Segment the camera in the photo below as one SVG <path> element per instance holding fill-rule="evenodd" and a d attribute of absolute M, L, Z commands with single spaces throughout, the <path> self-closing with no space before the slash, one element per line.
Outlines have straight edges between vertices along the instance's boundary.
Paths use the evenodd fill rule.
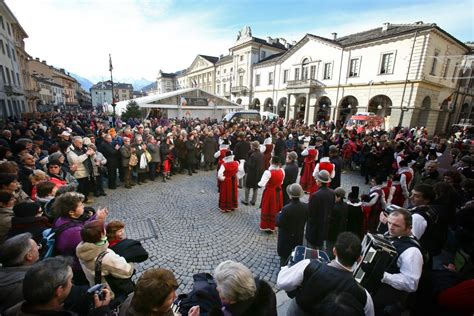
<path fill-rule="evenodd" d="M 103 290 L 105 286 L 104 284 L 97 284 L 91 287 L 87 290 L 87 293 L 92 294 L 92 295 L 97 294 L 100 301 L 101 299 L 101 301 L 105 300 L 105 293 Z"/>
<path fill-rule="evenodd" d="M 389 204 L 384 210 L 384 212 L 387 216 L 394 211 L 399 210 L 397 209 L 401 209 L 403 208 L 394 204 Z"/>

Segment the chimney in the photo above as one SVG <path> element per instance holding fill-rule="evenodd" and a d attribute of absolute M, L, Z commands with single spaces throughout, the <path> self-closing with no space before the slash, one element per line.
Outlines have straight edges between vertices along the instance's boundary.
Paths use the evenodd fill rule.
<path fill-rule="evenodd" d="M 384 24 L 383 22 L 382 32 L 383 32 L 387 31 L 390 25 L 390 24 L 389 22 L 385 22 Z"/>
<path fill-rule="evenodd" d="M 36 61 L 40 62 L 40 58 L 35 58 Z"/>
<path fill-rule="evenodd" d="M 289 49 L 290 47 L 290 43 L 286 42 L 284 45 L 286 49 Z"/>
<path fill-rule="evenodd" d="M 337 39 L 337 34 L 338 33 L 335 32 L 331 33 L 334 41 L 335 40 Z"/>
<path fill-rule="evenodd" d="M 42 63 L 46 65 L 46 63 L 47 65 L 46 60 L 42 60 Z"/>
<path fill-rule="evenodd" d="M 280 38 L 279 41 L 281 44 L 286 46 L 287 42 L 286 39 L 282 38 Z"/>
<path fill-rule="evenodd" d="M 296 45 L 297 41 L 294 40 L 294 42 L 293 40 L 291 45 L 294 45 L 292 46 Z"/>

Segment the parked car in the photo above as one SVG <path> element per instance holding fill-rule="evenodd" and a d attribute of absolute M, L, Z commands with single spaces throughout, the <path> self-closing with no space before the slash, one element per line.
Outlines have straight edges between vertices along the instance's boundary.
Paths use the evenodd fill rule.
<path fill-rule="evenodd" d="M 243 110 L 245 111 L 241 111 L 231 112 L 224 116 L 225 117 L 221 120 L 224 122 L 230 122 L 237 123 L 244 120 L 253 121 L 259 121 L 263 120 L 259 112 L 255 110 Z"/>

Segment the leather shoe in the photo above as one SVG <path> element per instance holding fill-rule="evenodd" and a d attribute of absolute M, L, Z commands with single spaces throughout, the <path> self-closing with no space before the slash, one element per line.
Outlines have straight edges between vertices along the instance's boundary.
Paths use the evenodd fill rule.
<path fill-rule="evenodd" d="M 245 205 L 249 205 L 249 203 L 242 200 L 241 199 L 241 203 Z"/>
<path fill-rule="evenodd" d="M 255 203 L 253 202 L 251 202 L 249 203 L 253 206 L 255 206 Z"/>

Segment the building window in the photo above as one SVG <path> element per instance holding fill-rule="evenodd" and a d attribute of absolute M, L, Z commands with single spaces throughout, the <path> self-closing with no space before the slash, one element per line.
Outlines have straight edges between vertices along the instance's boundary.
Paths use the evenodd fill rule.
<path fill-rule="evenodd" d="M 3 41 L 4 40 L 0 40 L 1 49 L 3 54 L 5 55 L 5 49 Z"/>
<path fill-rule="evenodd" d="M 5 29 L 4 21 L 3 20 L 3 16 L 0 16 L 0 23 L 3 29 Z"/>
<path fill-rule="evenodd" d="M 233 71 L 233 67 L 231 67 L 230 70 L 231 74 Z"/>
<path fill-rule="evenodd" d="M 220 85 L 217 85 L 216 89 L 217 88 L 216 90 L 217 94 L 220 94 Z"/>
<path fill-rule="evenodd" d="M 6 47 L 7 55 L 10 59 L 11 57 L 10 52 L 10 48 L 8 44 L 6 44 Z"/>
<path fill-rule="evenodd" d="M 9 35 L 11 36 L 11 32 L 10 25 L 11 24 L 7 23 L 7 30 Z"/>
<path fill-rule="evenodd" d="M 308 78 L 308 65 L 309 61 L 308 59 L 304 59 L 302 63 L 302 80 L 307 80 Z"/>
<path fill-rule="evenodd" d="M 220 75 L 220 71 L 217 71 L 217 75 Z"/>
<path fill-rule="evenodd" d="M 17 82 L 19 87 L 21 87 L 21 85 L 19 75 L 20 74 L 16 73 Z"/>
<path fill-rule="evenodd" d="M 386 53 L 382 55 L 381 65 L 379 74 L 391 74 L 393 73 L 394 57 L 394 53 L 392 52 L 390 53 Z"/>
<path fill-rule="evenodd" d="M 314 65 L 310 67 L 310 79 L 315 79 L 316 73 L 316 66 Z"/>
<path fill-rule="evenodd" d="M 255 84 L 256 86 L 260 86 L 260 74 L 257 74 L 256 77 Z"/>
<path fill-rule="evenodd" d="M 451 81 L 454 82 L 458 74 L 459 64 L 460 63 L 456 63 L 456 65 L 455 65 Z"/>
<path fill-rule="evenodd" d="M 226 73 L 227 69 L 224 69 L 224 75 Z"/>
<path fill-rule="evenodd" d="M 286 83 L 288 79 L 289 70 L 284 70 L 283 77 L 283 83 Z"/>
<path fill-rule="evenodd" d="M 272 72 L 270 72 L 268 76 L 268 83 L 269 85 L 273 84 L 273 81 L 274 77 L 273 79 L 274 73 Z"/>
<path fill-rule="evenodd" d="M 12 56 L 14 61 L 16 62 L 16 60 L 15 51 L 13 47 L 12 50 Z"/>
<path fill-rule="evenodd" d="M 324 66 L 324 75 L 323 79 L 331 79 L 332 71 L 332 63 L 325 63 Z"/>
<path fill-rule="evenodd" d="M 264 59 L 266 56 L 266 52 L 265 51 L 261 51 L 261 59 Z"/>
<path fill-rule="evenodd" d="M 3 84 L 6 84 L 5 76 L 3 68 L 4 67 L 0 65 L 0 69 L 1 75 L 3 82 Z"/>
<path fill-rule="evenodd" d="M 359 75 L 360 63 L 360 59 L 358 58 L 353 58 L 355 59 L 351 59 L 350 62 L 349 77 L 358 77 Z"/>
<path fill-rule="evenodd" d="M 244 60 L 244 56 L 242 55 L 240 55 L 240 61 L 243 61 Z"/>
<path fill-rule="evenodd" d="M 436 50 L 433 57 L 433 60 L 430 72 L 430 75 L 435 75 L 436 73 L 436 68 L 438 60 L 439 53 L 440 52 Z"/>
<path fill-rule="evenodd" d="M 449 57 L 446 61 L 445 68 L 443 74 L 443 78 L 446 79 L 450 64 L 450 60 Z"/>
<path fill-rule="evenodd" d="M 241 75 L 243 74 L 239 75 L 239 86 L 243 86 L 243 80 L 244 82 L 243 77 L 243 75 Z"/>
<path fill-rule="evenodd" d="M 223 84 L 223 92 L 225 95 L 226 91 L 226 84 Z"/>
<path fill-rule="evenodd" d="M 9 67 L 5 67 L 7 79 L 8 85 L 11 85 L 11 81 L 10 72 L 8 68 Z"/>
<path fill-rule="evenodd" d="M 299 68 L 295 68 L 295 71 L 294 80 L 299 80 L 300 74 L 300 70 Z"/>

